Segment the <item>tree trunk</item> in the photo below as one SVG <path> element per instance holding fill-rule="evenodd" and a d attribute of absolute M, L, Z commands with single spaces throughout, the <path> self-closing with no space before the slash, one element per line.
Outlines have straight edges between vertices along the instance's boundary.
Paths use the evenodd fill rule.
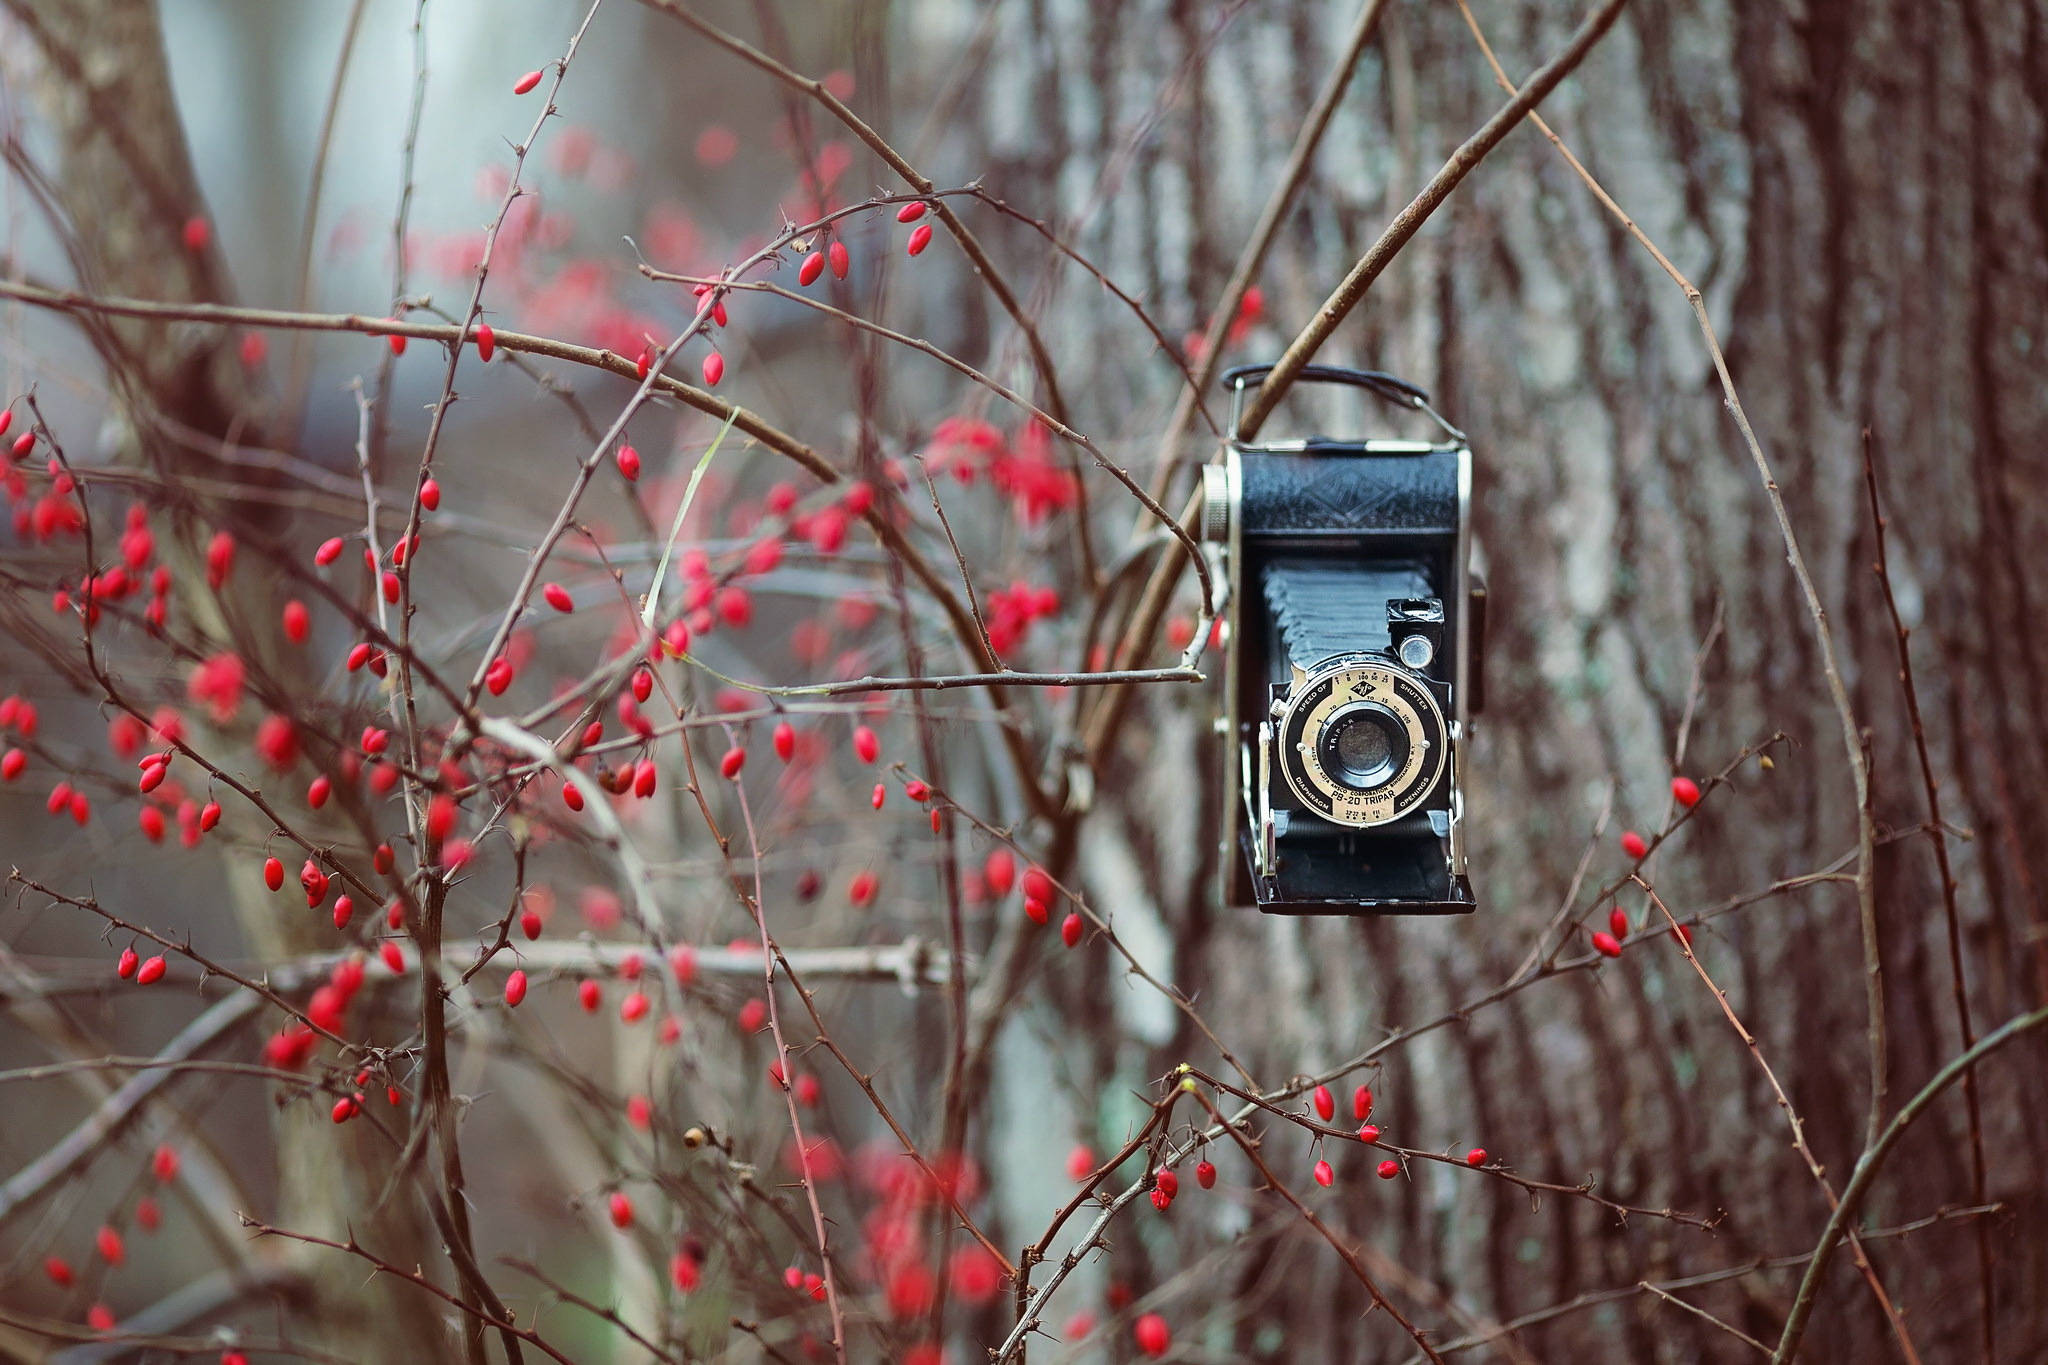
<path fill-rule="evenodd" d="M 207 220 L 173 95 L 155 6 L 146 0 L 55 0 L 34 5 L 8 0 L 8 8 L 35 39 L 45 64 L 38 92 L 58 140 L 53 196 L 82 290 L 176 302 L 231 303 L 226 271 L 218 251 L 186 224 Z M 88 332 L 124 405 L 120 458 L 142 463 L 172 481 L 218 477 L 217 451 L 235 444 L 265 446 L 266 398 L 236 357 L 232 337 L 216 326 L 87 319 Z M 215 1213 L 245 1213 L 299 1233 L 338 1239 L 351 1236 L 395 1265 L 431 1269 L 440 1259 L 426 1215 L 405 1185 L 386 1199 L 390 1148 L 359 1126 L 339 1128 L 306 1103 L 273 1111 L 277 1206 Z M 304 1280 L 304 1323 L 327 1349 L 379 1360 L 431 1359 L 448 1336 L 434 1300 L 421 1293 L 392 1294 L 359 1274 L 315 1262 Z M 163 549 L 185 591 L 176 609 L 195 614 L 214 639 L 234 639 L 252 671 L 289 695 L 309 695 L 318 687 L 300 652 L 287 648 L 267 625 L 277 619 L 276 583 L 270 575 L 243 571 L 219 594 L 204 590 L 202 530 L 185 521 Z M 284 914 L 246 866 L 224 878 L 238 924 L 253 950 L 272 961 L 324 951 L 332 944 L 317 917 Z M 275 515 L 259 504 L 233 510 L 258 526 Z"/>
<path fill-rule="evenodd" d="M 1976 1033 L 2048 997 L 2043 911 L 2048 680 L 2037 623 L 2048 512 L 2048 397 L 2030 374 L 2048 302 L 2042 7 L 1642 2 L 1542 111 L 1616 199 L 1701 288 L 1826 604 L 1873 772 L 1882 934 L 1893 1109 L 1960 1047 L 1940 892 L 1891 630 L 1876 580 L 1859 433 L 1869 427 L 1890 515 L 1891 559 L 1948 821 Z M 1321 360 L 1385 367 L 1425 384 L 1478 452 L 1477 522 L 1492 592 L 1486 705 L 1468 771 L 1479 913 L 1463 920 L 1287 920 L 1213 909 L 1207 860 L 1215 811 L 1184 796 L 1212 755 L 1183 701 L 1152 692 L 1103 788 L 1136 795 L 1095 814 L 1085 880 L 1123 932 L 1171 935 L 1170 973 L 1216 1022 L 1267 1025 L 1242 1057 L 1269 1087 L 1445 1014 L 1507 979 L 1556 911 L 1591 836 L 1590 890 L 1623 871 L 1618 831 L 1660 826 L 1695 654 L 1718 616 L 1682 771 L 1704 776 L 1779 729 L 1791 736 L 1768 774 L 1748 763 L 1649 870 L 1679 914 L 1825 865 L 1855 848 L 1854 793 L 1811 622 L 1685 297 L 1533 130 L 1523 129 L 1481 167 L 1381 280 Z M 1341 1222 L 1473 1314 L 1499 1322 L 1595 1290 L 1809 1249 L 1828 1212 L 1754 1063 L 1676 947 L 1659 937 L 1597 973 L 1558 977 L 1389 1052 L 1375 1086 L 1390 1137 L 1440 1151 L 1480 1144 L 1525 1172 L 1633 1203 L 1726 1215 L 1713 1234 L 1552 1198 L 1540 1211 L 1432 1168 L 1382 1186 L 1362 1153 L 1338 1157 Z M 972 125 L 946 148 L 946 165 L 1073 231 L 1081 248 L 1154 307 L 1169 335 L 1201 327 L 1354 11 L 1348 4 L 1089 6 L 1039 0 L 1010 8 Z M 1503 99 L 1454 7 L 1391 7 L 1261 280 L 1270 317 L 1232 360 L 1270 359 L 1440 159 Z M 1839 882 L 1780 896 L 1701 933 L 1701 956 L 1786 1086 L 1837 1189 L 1859 1149 L 1869 1088 L 1855 890 Z M 1982 1070 L 2001 1358 L 2032 1358 L 2048 1341 L 2039 1295 L 2042 1142 L 2037 1042 Z M 1400 1358 L 1413 1348 L 1320 1258 L 1265 1292 L 1228 1347 L 1245 1358 Z M 1054 309 L 1065 363 L 1094 365 L 1076 425 L 1121 436 L 1135 461 L 1150 444 L 1125 418 L 1134 392 L 1166 405 L 1168 369 L 1113 298 L 1069 282 Z M 1961 1221 L 1871 1252 L 1927 1359 L 1961 1359 L 1979 1338 L 1974 1233 Z M 1645 1295 L 1529 1328 L 1517 1340 L 1537 1357 L 1739 1359 L 1747 1347 Z M 1881 1227 L 1973 1202 L 1964 1104 L 1956 1094 L 1912 1138 L 1868 1216 Z M 1869 1294 L 1839 1260 L 1811 1338 L 1835 1358 L 1875 1359 L 1897 1350 Z M 1080 1093 L 1115 1094 L 1213 1052 L 1184 1024 L 1157 1047 L 1084 1049 Z M 1479 6 L 1504 67 L 1519 79 L 1564 45 L 1574 15 Z M 1797 1271 L 1755 1275 L 1689 1296 L 1754 1335 L 1775 1339 Z M 1048 978 L 1052 1009 L 1075 1036 L 1130 993 L 1101 978 Z M 1149 1283 L 1163 1249 L 1129 1240 L 1112 1271 Z M 1293 1135 L 1275 1134 L 1271 1158 L 1302 1175 L 1313 1158 Z"/>

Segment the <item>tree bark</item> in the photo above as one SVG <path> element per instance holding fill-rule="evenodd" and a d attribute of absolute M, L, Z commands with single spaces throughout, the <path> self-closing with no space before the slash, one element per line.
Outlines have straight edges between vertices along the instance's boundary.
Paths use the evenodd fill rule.
<path fill-rule="evenodd" d="M 2048 995 L 2044 907 L 2048 652 L 2037 631 L 2048 508 L 2048 397 L 2032 376 L 2048 299 L 2043 10 L 2039 5 L 1691 4 L 1642 0 L 1542 113 L 1704 294 L 1827 606 L 1872 762 L 1883 844 L 1877 866 L 1894 1096 L 1910 1093 L 1959 1048 L 1941 903 L 1892 635 L 1874 577 L 1859 433 L 1872 430 L 1891 519 L 1891 553 L 1946 810 L 1969 837 L 1953 838 L 1973 1017 L 1979 1033 Z M 1124 929 L 1153 922 L 1172 942 L 1171 974 L 1214 1020 L 1264 1023 L 1245 1058 L 1266 1085 L 1340 1060 L 1500 984 L 1556 909 L 1611 787 L 1589 886 L 1620 872 L 1619 829 L 1660 825 L 1695 651 L 1722 610 L 1683 770 L 1699 776 L 1780 728 L 1793 739 L 1768 775 L 1749 765 L 1651 870 L 1680 913 L 1824 864 L 1855 845 L 1855 806 L 1812 630 L 1684 296 L 1533 130 L 1513 134 L 1412 243 L 1319 360 L 1387 368 L 1423 383 L 1475 443 L 1478 529 L 1492 592 L 1487 704 L 1467 771 L 1480 912 L 1466 920 L 1271 920 L 1212 908 L 1207 863 L 1215 811 L 1186 801 L 1192 755 L 1214 758 L 1173 697 L 1150 692 L 1103 788 L 1134 795 L 1093 815 L 1085 879 Z M 1337 1159 L 1345 1223 L 1470 1309 L 1501 1321 L 1590 1290 L 1808 1248 L 1828 1214 L 1754 1065 L 1676 949 L 1657 939 L 1603 970 L 1543 984 L 1392 1053 L 1376 1084 L 1390 1137 L 1439 1150 L 1479 1143 L 1528 1172 L 1646 1205 L 1728 1213 L 1714 1236 L 1555 1200 L 1542 1210 L 1428 1173 L 1385 1187 L 1361 1154 Z M 1042 2 L 1013 6 L 972 132 L 958 132 L 945 160 L 1074 232 L 1082 250 L 1154 305 L 1169 335 L 1200 328 L 1354 8 L 1350 4 L 1084 6 Z M 1455 7 L 1394 7 L 1339 114 L 1262 284 L 1270 317 L 1233 359 L 1269 359 L 1423 178 L 1501 98 Z M 1723 920 L 1699 936 L 1701 955 L 1785 1082 L 1838 1189 L 1858 1152 L 1867 1087 L 1856 898 L 1848 885 L 1819 885 Z M 2048 1342 L 2039 1241 L 2020 1232 L 2041 1215 L 2040 1042 L 1983 1071 L 2001 1358 L 2025 1358 Z M 1116 431 L 1141 458 L 1130 393 L 1167 410 L 1166 368 L 1114 300 L 1069 282 L 1057 304 L 1063 363 L 1094 366 L 1076 425 Z M 1959 1223 L 1872 1251 L 1926 1359 L 1964 1359 L 1979 1338 L 1973 1233 Z M 1739 1359 L 1747 1347 L 1647 1296 L 1520 1333 L 1538 1359 L 1615 1349 L 1645 1360 Z M 1399 1358 L 1413 1347 L 1383 1323 L 1314 1307 L 1331 1282 L 1305 1274 L 1266 1298 L 1230 1346 L 1246 1358 Z M 1881 1225 L 1972 1201 L 1962 1102 L 1952 1099 L 1903 1152 L 1872 1213 Z M 1810 1339 L 1841 1359 L 1894 1352 L 1870 1296 L 1839 1266 Z M 1479 15 L 1514 80 L 1562 46 L 1576 15 L 1517 5 Z M 1159 1047 L 1086 1049 L 1082 1094 L 1127 1088 L 1208 1051 L 1185 1025 Z M 1774 1338 L 1794 1283 L 1781 1272 L 1689 1295 L 1752 1333 Z M 1105 1023 L 1110 981 L 1047 978 L 1053 1013 Z M 1154 125 L 1150 106 L 1179 74 L 1185 86 Z"/>

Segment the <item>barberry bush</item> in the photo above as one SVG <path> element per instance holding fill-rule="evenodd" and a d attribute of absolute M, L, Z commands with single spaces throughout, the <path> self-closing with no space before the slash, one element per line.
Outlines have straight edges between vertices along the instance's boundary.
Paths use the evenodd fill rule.
<path fill-rule="evenodd" d="M 11 0 L 0 11 L 8 206 L 0 683 L 0 1342 L 19 1359 L 864 1361 L 1923 1358 L 2031 1359 L 2047 1349 L 2033 1069 L 2043 1061 L 2043 675 L 2032 639 L 2043 399 L 2013 386 L 2042 281 L 1976 281 L 1979 315 L 1904 349 L 1886 332 L 1914 307 L 1847 309 L 1935 262 L 1885 234 L 1960 176 L 1986 206 L 1965 245 L 1987 280 L 2041 242 L 1996 210 L 2022 194 L 1936 157 L 1883 185 L 1774 53 L 1829 42 L 1828 91 L 1880 89 L 1872 57 L 1781 15 L 1752 16 L 1739 43 L 1684 7 L 1609 0 L 1580 16 L 1380 5 L 479 5 L 466 0 L 273 11 L 236 33 L 176 6 Z M 1227 581 L 1194 540 L 1196 471 L 1227 436 L 1215 376 L 1285 352 L 1412 372 L 1473 435 L 1494 614 L 1485 720 L 1465 750 L 1478 914 L 1430 922 L 1265 920 L 1216 900 L 1228 760 L 1214 734 Z M 2019 83 L 2020 49 L 1976 35 L 1975 80 Z M 1952 73 L 1896 103 L 1961 99 Z M 1827 173 L 1827 223 L 1799 196 Z M 1809 288 L 1818 258 L 1855 278 Z"/>

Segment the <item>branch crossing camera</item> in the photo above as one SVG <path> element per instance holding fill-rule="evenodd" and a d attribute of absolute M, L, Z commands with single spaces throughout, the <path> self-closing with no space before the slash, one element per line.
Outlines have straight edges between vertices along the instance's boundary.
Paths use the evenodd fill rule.
<path fill-rule="evenodd" d="M 1474 909 L 1461 829 L 1463 748 L 1480 703 L 1479 655 L 1486 595 L 1469 570 L 1471 455 L 1465 436 L 1436 413 L 1422 389 L 1383 373 L 1308 365 L 1299 380 L 1352 386 L 1434 420 L 1443 440 L 1311 438 L 1226 445 L 1223 462 L 1205 467 L 1202 537 L 1223 549 L 1228 588 L 1227 612 L 1223 870 L 1225 904 L 1288 914 L 1462 913 Z M 1234 434 L 1247 386 L 1255 386 L 1273 367 L 1248 365 L 1226 372 Z"/>

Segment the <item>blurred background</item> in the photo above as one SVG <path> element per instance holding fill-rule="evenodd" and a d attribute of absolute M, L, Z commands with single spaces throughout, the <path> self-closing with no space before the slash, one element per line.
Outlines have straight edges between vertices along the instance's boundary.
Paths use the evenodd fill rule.
<path fill-rule="evenodd" d="M 1433 1153 L 1482 1147 L 1565 1193 L 1415 1161 L 1400 1180 L 1331 1144 L 1335 1183 L 1316 1190 L 1309 1139 L 1265 1118 L 1263 1151 L 1435 1344 L 1461 1359 L 1739 1360 L 1776 1338 L 1828 1207 L 1749 1048 L 1668 935 L 1596 966 L 1573 920 L 1659 926 L 1640 891 L 1596 899 L 1626 871 L 1623 829 L 1663 829 L 1674 775 L 1725 778 L 1647 866 L 1680 917 L 1713 911 L 1693 941 L 1801 1117 L 1836 1191 L 1862 1150 L 1869 1097 L 1856 800 L 1812 622 L 1684 292 L 1533 128 L 1517 129 L 1419 232 L 1317 359 L 1391 370 L 1426 387 L 1477 456 L 1476 524 L 1490 591 L 1486 711 L 1469 752 L 1466 800 L 1480 910 L 1417 921 L 1267 918 L 1218 906 L 1216 683 L 763 697 L 730 684 L 978 672 L 939 591 L 847 508 L 858 480 L 952 595 L 963 571 L 1000 657 L 1023 670 L 1168 666 L 1197 631 L 1201 604 L 1184 574 L 1160 625 L 1112 653 L 1164 549 L 1157 522 L 1085 453 L 931 355 L 771 293 L 737 289 L 666 371 L 700 390 L 714 348 L 725 366 L 706 404 L 663 395 L 622 433 L 645 467 L 622 478 L 607 448 L 545 575 L 571 588 L 578 611 L 534 611 L 509 635 L 521 713 L 630 649 L 633 612 L 705 455 L 676 550 L 693 663 L 663 664 L 653 798 L 616 803 L 663 933 L 639 925 L 634 873 L 555 781 L 472 803 L 477 858 L 447 899 L 447 955 L 464 968 L 529 910 L 545 931 L 512 945 L 449 1004 L 475 1256 L 503 1301 L 572 1360 L 831 1359 L 829 1315 L 800 1279 L 822 1268 L 762 1028 L 758 928 L 737 894 L 758 890 L 772 932 L 936 1186 L 784 987 L 850 1359 L 953 1361 L 1001 1347 L 1017 1320 L 1011 1284 L 947 1204 L 949 1193 L 1011 1261 L 1136 1131 L 1179 1062 L 1268 1092 L 1345 1067 L 1391 1140 Z M 777 245 L 785 231 L 907 187 L 819 102 L 690 25 L 681 10 L 818 82 L 939 188 L 994 264 L 1015 313 L 941 225 L 927 250 L 889 203 L 835 219 L 848 264 L 801 293 L 919 339 L 1063 418 L 1177 512 L 1219 436 L 1221 389 L 1177 412 L 1208 331 L 1226 364 L 1271 360 L 1450 153 L 1504 99 L 1458 5 L 1382 5 L 1242 302 L 1218 307 L 1324 85 L 1359 30 L 1352 0 L 0 0 L 5 278 L 13 285 L 293 313 L 459 320 L 518 164 L 482 299 L 482 320 L 630 359 L 690 325 L 690 285 Z M 1811 566 L 1871 771 L 1890 1115 L 1966 1043 L 2048 997 L 2048 679 L 2037 629 L 2048 538 L 2048 395 L 2034 353 L 2048 315 L 2048 86 L 2041 5 L 1637 1 L 1543 108 L 1544 118 L 1647 236 L 1697 287 Z M 17 470 L 0 536 L 0 695 L 32 700 L 29 772 L 0 787 L 0 861 L 305 1001 L 335 962 L 368 959 L 375 980 L 348 1006 L 346 1036 L 383 1049 L 367 1089 L 380 1124 L 329 1122 L 350 1067 L 325 1048 L 304 1078 L 79 1066 L 153 1053 L 238 995 L 186 961 L 147 993 L 114 981 L 132 934 L 15 884 L 0 907 L 0 1351 L 10 1359 L 170 1359 L 245 1342 L 253 1358 L 461 1358 L 460 1316 L 445 1301 L 332 1250 L 258 1238 L 235 1215 L 333 1239 L 458 1285 L 421 1189 L 443 1177 L 421 1146 L 418 990 L 377 975 L 376 905 L 343 930 L 261 883 L 305 856 L 220 782 L 221 825 L 191 846 L 146 836 L 118 711 L 83 667 L 75 612 L 83 543 L 32 510 L 53 496 L 45 451 Z M 447 347 L 243 320 L 105 321 L 16 293 L 0 328 L 6 395 L 29 394 L 86 482 L 103 558 L 140 502 L 172 572 L 169 643 L 129 619 L 108 626 L 106 664 L 143 713 L 173 707 L 198 747 L 366 869 L 370 827 L 406 834 L 389 794 L 358 784 L 316 812 L 301 794 L 387 709 L 379 680 L 345 665 L 377 581 L 356 564 L 365 467 L 403 532 Z M 1228 1141 L 1205 1149 L 1222 1177 L 1159 1214 L 1141 1196 L 1118 1213 L 1044 1310 L 1034 1361 L 1134 1358 L 1145 1313 L 1181 1361 L 1409 1360 L 1417 1345 Z M 2022 1039 L 1949 1092 L 1909 1134 L 1864 1208 L 1874 1269 L 1924 1360 L 2048 1356 L 2040 1039 Z M 420 652 L 459 687 L 484 663 L 511 589 L 634 386 L 631 374 L 505 351 L 486 367 L 466 348 L 434 457 L 440 502 L 410 583 Z M 1902 1353 L 1847 1256 L 1836 1258 L 1808 1336 L 1810 1358 Z M 1581 17 L 1554 5 L 1479 2 L 1471 12 L 1513 78 L 1551 57 Z M 257 1064 L 286 1017 L 270 1004 L 208 1033 L 194 1055 Z M 195 666 L 222 650 L 246 661 L 248 704 L 222 716 L 191 688 Z M 1866 443 L 1918 694 L 1916 717 L 1878 578 Z M 827 482 L 705 408 L 728 399 L 816 453 Z M 306 756 L 278 770 L 251 745 L 262 714 L 302 720 Z M 1923 731 L 1954 868 L 1953 931 L 1916 750 Z M 108 1132 L 80 1129 L 132 1075 L 158 1084 Z M 1058 878 L 1052 925 L 1020 910 L 1021 873 Z M 799 290 L 787 241 L 742 278 Z M 241 542 L 219 591 L 202 582 L 216 530 Z M 1295 429 L 1350 429 L 1383 414 L 1290 412 Z M 54 782 L 91 794 L 84 821 L 45 810 Z M 1039 1250 L 1049 1263 L 1082 1244 L 1087 1206 Z M 513 951 L 528 954 L 532 998 L 500 1001 Z M 287 598 L 312 606 L 310 639 L 275 623 Z M 711 774 L 736 745 L 748 754 L 739 794 Z M 1636 1289 L 1646 1279 L 1706 1308 L 1721 1325 Z M 941 792 L 941 837 L 903 784 Z M 1057 921 L 1084 904 L 1095 922 L 1063 948 Z M 181 764 L 179 798 L 200 802 L 203 771 Z M 647 1019 L 621 1019 L 627 996 L 652 997 Z M 880 738 L 871 765 L 854 750 L 865 724 Z"/>

